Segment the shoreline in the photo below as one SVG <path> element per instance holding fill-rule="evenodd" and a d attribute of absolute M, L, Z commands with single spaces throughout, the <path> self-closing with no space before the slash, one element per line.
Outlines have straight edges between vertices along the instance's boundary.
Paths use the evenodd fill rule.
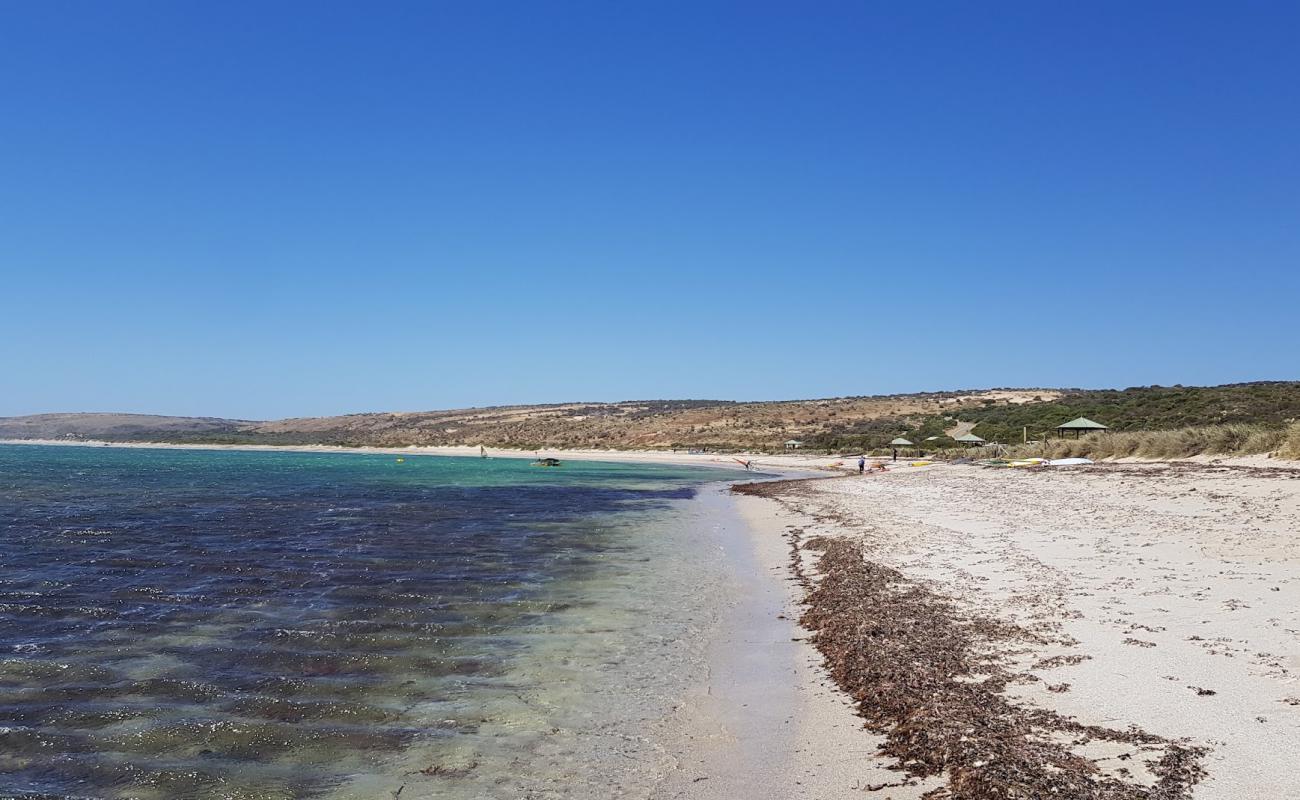
<path fill-rule="evenodd" d="M 549 456 L 561 456 L 574 460 L 619 463 L 650 463 L 734 469 L 744 469 L 737 459 L 742 457 L 768 472 L 815 475 L 841 471 L 836 466 L 847 463 L 845 458 L 832 456 L 783 454 L 777 455 L 753 454 L 677 453 L 654 450 L 637 450 L 557 449 L 523 450 L 504 448 L 487 448 L 488 458 L 530 459 Z M 96 440 L 0 439 L 0 445 L 193 450 L 320 453 L 349 453 L 402 456 L 481 457 L 477 446 L 450 446 L 354 447 L 327 445 L 206 444 L 202 443 L 134 442 L 115 442 Z"/>
<path fill-rule="evenodd" d="M 806 476 L 847 475 L 856 474 L 853 456 L 822 455 L 797 452 L 774 454 L 752 453 L 691 453 L 656 450 L 582 449 L 545 448 L 536 450 L 489 448 L 487 452 L 489 458 L 531 459 L 541 457 L 565 457 L 573 460 L 615 463 L 652 463 L 734 469 L 744 468 L 737 460 L 747 460 L 768 472 Z M 314 453 L 350 453 L 403 456 L 481 457 L 478 447 L 469 445 L 384 447 L 373 446 L 235 444 L 149 442 L 122 442 L 98 440 L 32 439 L 0 439 L 0 445 L 121 448 Z M 1095 465 L 1160 465 L 1164 464 L 1217 465 L 1269 469 L 1300 469 L 1300 461 L 1269 454 L 1230 456 L 1200 454 L 1173 459 L 1129 456 L 1095 460 Z M 882 456 L 871 456 L 869 462 L 882 463 L 891 468 L 926 469 L 909 467 L 911 462 L 925 459 L 901 458 L 896 462 Z M 944 461 L 932 461 L 937 465 L 945 465 Z"/>

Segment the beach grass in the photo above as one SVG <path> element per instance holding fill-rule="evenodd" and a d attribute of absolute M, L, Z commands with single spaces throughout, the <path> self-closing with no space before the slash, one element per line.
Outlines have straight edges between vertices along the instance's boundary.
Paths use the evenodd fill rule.
<path fill-rule="evenodd" d="M 1076 439 L 1058 439 L 1015 447 L 1011 453 L 1016 456 L 1040 456 L 1052 458 L 1085 457 L 1094 459 L 1131 457 L 1160 459 L 1183 458 L 1201 455 L 1230 456 L 1272 454 L 1286 458 L 1300 458 L 1300 421 L 1284 427 L 1241 423 L 1187 427 L 1170 430 L 1146 431 L 1122 431 L 1090 434 Z"/>
<path fill-rule="evenodd" d="M 1280 457 L 1291 459 L 1300 459 L 1300 422 L 1293 422 L 1286 430 L 1286 436 L 1276 454 Z"/>

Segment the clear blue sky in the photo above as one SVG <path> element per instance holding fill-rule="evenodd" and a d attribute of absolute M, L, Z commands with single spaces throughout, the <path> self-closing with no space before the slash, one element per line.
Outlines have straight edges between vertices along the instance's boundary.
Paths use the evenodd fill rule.
<path fill-rule="evenodd" d="M 908 3 L 506 2 L 412 3 L 42 2 L 0 3 L 0 414 L 104 409 L 254 418 L 508 403 L 670 397 L 768 399 L 992 386 L 1116 386 L 1300 378 L 1300 5 L 1288 2 Z"/>

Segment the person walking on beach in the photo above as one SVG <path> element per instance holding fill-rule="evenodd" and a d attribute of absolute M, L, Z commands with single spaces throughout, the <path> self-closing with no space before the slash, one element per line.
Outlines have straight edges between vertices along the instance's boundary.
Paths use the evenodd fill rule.
<path fill-rule="evenodd" d="M 860 475 L 864 474 L 866 461 L 864 455 L 860 455 L 858 462 L 858 467 Z"/>

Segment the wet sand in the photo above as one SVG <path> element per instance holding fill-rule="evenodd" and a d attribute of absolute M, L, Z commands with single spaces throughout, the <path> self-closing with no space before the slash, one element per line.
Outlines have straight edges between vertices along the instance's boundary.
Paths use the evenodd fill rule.
<path fill-rule="evenodd" d="M 797 621 L 801 588 L 790 579 L 788 525 L 795 518 L 760 499 L 722 496 L 713 501 L 730 506 L 729 521 L 717 532 L 725 560 L 727 585 L 708 649 L 706 679 L 692 688 L 666 726 L 678 768 L 651 794 L 655 798 L 697 798 L 707 800 L 741 797 L 759 799 L 851 797 L 881 771 L 871 758 L 877 743 L 863 728 L 847 697 L 831 682 Z"/>

